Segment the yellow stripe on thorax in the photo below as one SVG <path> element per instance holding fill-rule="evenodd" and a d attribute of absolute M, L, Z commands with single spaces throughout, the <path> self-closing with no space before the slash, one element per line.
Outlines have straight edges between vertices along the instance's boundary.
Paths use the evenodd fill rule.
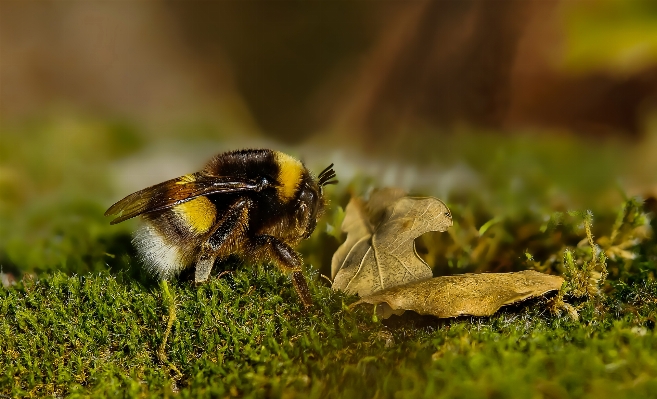
<path fill-rule="evenodd" d="M 213 226 L 216 216 L 216 208 L 208 198 L 201 196 L 173 207 L 174 212 L 181 218 L 186 226 L 193 232 L 199 234 L 205 233 Z"/>
<path fill-rule="evenodd" d="M 279 168 L 278 181 L 280 185 L 278 192 L 279 198 L 284 201 L 292 199 L 295 194 L 304 169 L 303 164 L 298 160 L 288 155 L 281 152 L 275 151 L 275 159 Z"/>

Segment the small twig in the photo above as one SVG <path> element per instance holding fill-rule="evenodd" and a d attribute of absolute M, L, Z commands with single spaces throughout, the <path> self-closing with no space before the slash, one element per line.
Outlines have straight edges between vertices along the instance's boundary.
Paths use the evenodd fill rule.
<path fill-rule="evenodd" d="M 168 361 L 165 350 L 169 335 L 172 329 L 173 324 L 176 319 L 176 305 L 175 298 L 171 294 L 169 290 L 167 280 L 162 280 L 162 286 L 164 293 L 164 298 L 168 303 L 168 320 L 166 329 L 164 333 L 163 339 L 158 349 L 157 354 L 158 359 L 164 364 L 170 367 L 169 368 L 177 373 L 178 377 L 182 377 L 182 374 L 174 364 Z"/>
<path fill-rule="evenodd" d="M 592 233 L 591 229 L 592 219 L 592 214 L 589 210 L 585 219 L 585 232 L 587 237 L 588 243 L 591 249 L 592 258 L 590 265 L 591 270 L 595 270 L 597 263 L 597 255 L 596 251 L 597 247 L 594 242 Z"/>
<path fill-rule="evenodd" d="M 232 270 L 227 270 L 223 271 L 217 275 L 216 279 L 219 279 L 225 275 L 230 274 L 234 273 L 233 272 Z"/>

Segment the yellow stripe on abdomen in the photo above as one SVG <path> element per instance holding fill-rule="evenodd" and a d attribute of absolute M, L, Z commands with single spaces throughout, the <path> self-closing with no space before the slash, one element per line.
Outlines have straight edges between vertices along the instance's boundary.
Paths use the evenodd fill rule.
<path fill-rule="evenodd" d="M 279 168 L 278 181 L 280 185 L 278 192 L 279 198 L 284 201 L 292 199 L 296 193 L 304 168 L 303 164 L 298 160 L 288 155 L 281 152 L 275 151 L 275 159 Z"/>
<path fill-rule="evenodd" d="M 173 211 L 181 218 L 185 226 L 187 226 L 193 233 L 200 234 L 207 232 L 214 224 L 216 217 L 216 208 L 208 198 L 201 196 L 173 207 Z"/>

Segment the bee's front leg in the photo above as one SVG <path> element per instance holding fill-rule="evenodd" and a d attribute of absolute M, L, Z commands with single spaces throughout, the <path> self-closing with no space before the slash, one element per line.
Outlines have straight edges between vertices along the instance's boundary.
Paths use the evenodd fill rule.
<path fill-rule="evenodd" d="M 195 282 L 199 283 L 207 280 L 214 264 L 217 259 L 224 259 L 237 250 L 240 242 L 243 238 L 248 226 L 248 220 L 249 210 L 253 203 L 251 199 L 243 198 L 234 203 L 225 214 L 223 220 L 218 223 L 214 228 L 203 245 L 197 259 L 195 274 Z"/>
<path fill-rule="evenodd" d="M 252 256 L 257 260 L 262 260 L 267 259 L 271 260 L 281 269 L 285 272 L 291 272 L 291 277 L 294 287 L 305 307 L 308 308 L 312 306 L 313 302 L 305 279 L 301 271 L 302 264 L 303 264 L 301 256 L 293 249 L 288 245 L 275 237 L 267 235 L 255 236 L 251 241 L 252 250 Z"/>

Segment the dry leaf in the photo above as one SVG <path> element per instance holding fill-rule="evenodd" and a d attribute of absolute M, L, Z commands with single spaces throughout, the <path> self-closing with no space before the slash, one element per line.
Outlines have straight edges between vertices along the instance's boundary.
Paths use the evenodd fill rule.
<path fill-rule="evenodd" d="M 386 188 L 382 189 L 374 190 L 366 204 L 367 213 L 369 217 L 370 224 L 375 227 L 378 226 L 385 216 L 385 213 L 388 207 L 401 198 L 406 197 L 406 193 L 404 190 L 397 188 Z"/>
<path fill-rule="evenodd" d="M 352 198 L 345 208 L 345 216 L 341 228 L 342 231 L 348 233 L 344 243 L 338 247 L 332 258 L 332 278 L 334 278 L 342 266 L 348 254 L 357 243 L 363 239 L 369 240 L 373 231 L 373 227 L 368 221 L 368 217 L 365 202 L 360 198 Z"/>
<path fill-rule="evenodd" d="M 528 270 L 514 273 L 492 273 L 468 274 L 438 277 L 426 280 L 393 287 L 362 298 L 351 306 L 365 303 L 376 305 L 383 304 L 377 309 L 383 318 L 388 317 L 392 314 L 399 314 L 408 309 L 424 315 L 433 315 L 441 318 L 456 317 L 465 315 L 480 316 L 488 316 L 494 314 L 500 307 L 543 295 L 551 291 L 559 290 L 564 282 L 563 278 L 559 276 L 549 275 L 535 271 Z"/>
<path fill-rule="evenodd" d="M 346 292 L 363 296 L 391 287 L 433 277 L 431 269 L 416 253 L 414 239 L 429 231 L 444 231 L 452 225 L 452 219 L 448 209 L 443 202 L 435 198 L 423 198 L 401 197 L 400 190 L 380 190 L 373 195 L 368 204 L 359 199 L 352 199 L 347 206 L 342 230 L 348 233 L 346 240 L 335 253 L 332 262 L 332 273 L 334 277 L 333 289 L 339 289 Z"/>

